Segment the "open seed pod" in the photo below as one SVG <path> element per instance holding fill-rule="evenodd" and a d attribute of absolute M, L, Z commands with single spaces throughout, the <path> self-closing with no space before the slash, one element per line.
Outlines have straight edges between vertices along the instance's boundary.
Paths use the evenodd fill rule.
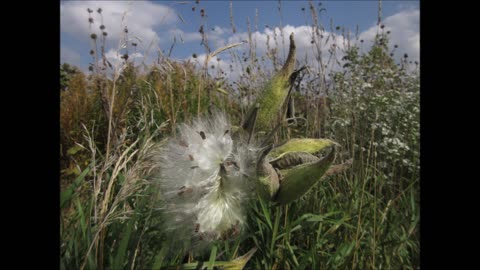
<path fill-rule="evenodd" d="M 306 193 L 312 186 L 318 182 L 328 169 L 335 159 L 335 144 L 333 141 L 320 139 L 295 139 L 271 152 L 272 159 L 270 163 L 280 170 L 281 184 L 273 202 L 280 204 L 287 204 L 299 198 Z M 329 148 L 332 150 L 322 159 L 312 154 Z M 296 148 L 290 148 L 295 144 Z"/>
<path fill-rule="evenodd" d="M 333 141 L 325 139 L 291 139 L 286 143 L 275 148 L 267 148 L 268 153 L 263 153 L 264 156 L 260 158 L 257 168 L 258 182 L 257 189 L 262 197 L 280 204 L 287 204 L 299 198 L 307 192 L 313 185 L 319 181 L 333 162 L 335 158 L 335 150 Z M 322 159 L 314 155 L 328 150 L 330 149 L 329 153 Z"/>

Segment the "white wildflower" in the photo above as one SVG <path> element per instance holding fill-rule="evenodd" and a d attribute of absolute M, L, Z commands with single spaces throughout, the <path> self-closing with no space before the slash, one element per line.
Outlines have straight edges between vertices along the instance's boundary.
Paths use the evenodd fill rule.
<path fill-rule="evenodd" d="M 193 241 L 195 243 L 208 243 L 214 240 L 234 238 L 239 235 L 246 221 L 246 209 L 251 194 L 255 185 L 250 182 L 255 174 L 256 150 L 241 141 L 233 142 L 231 135 L 230 126 L 225 115 L 217 113 L 207 119 L 197 119 L 192 125 L 182 124 L 179 129 L 179 138 L 172 138 L 153 155 L 159 167 L 153 178 L 159 185 L 162 200 L 164 204 L 163 209 L 166 229 L 171 231 L 171 236 L 179 240 Z"/>

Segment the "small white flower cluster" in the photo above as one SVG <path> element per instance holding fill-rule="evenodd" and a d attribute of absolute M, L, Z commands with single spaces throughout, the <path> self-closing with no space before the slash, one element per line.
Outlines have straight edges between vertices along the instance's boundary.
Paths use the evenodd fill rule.
<path fill-rule="evenodd" d="M 225 115 L 220 113 L 216 113 L 207 119 L 197 119 L 192 125 L 182 124 L 179 129 L 179 137 L 171 139 L 155 153 L 159 168 L 158 172 L 153 178 L 159 185 L 162 200 L 164 204 L 162 208 L 166 229 L 171 231 L 172 236 L 179 240 L 193 241 L 194 245 L 200 243 L 208 243 L 214 240 L 224 240 L 234 238 L 239 235 L 246 220 L 246 208 L 255 185 L 251 182 L 256 173 L 255 164 L 258 150 L 241 140 L 235 143 L 232 139 L 230 126 Z"/>

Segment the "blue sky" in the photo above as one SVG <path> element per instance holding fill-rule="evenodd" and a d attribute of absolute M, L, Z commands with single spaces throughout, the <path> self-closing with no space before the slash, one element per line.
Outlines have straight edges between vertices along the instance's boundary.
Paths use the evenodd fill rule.
<path fill-rule="evenodd" d="M 201 57 L 206 51 L 200 44 L 201 38 L 198 31 L 203 19 L 212 50 L 246 37 L 247 27 L 247 18 L 250 18 L 251 28 L 255 33 L 256 8 L 258 12 L 258 40 L 269 33 L 266 24 L 270 30 L 282 25 L 286 31 L 296 31 L 296 39 L 302 40 L 302 36 L 307 33 L 303 27 L 312 23 L 308 1 L 281 1 L 281 17 L 278 10 L 279 1 L 232 1 L 236 34 L 232 33 L 230 22 L 230 1 L 199 1 L 198 5 L 193 1 L 143 1 L 130 3 L 126 1 L 61 1 L 61 61 L 79 66 L 83 70 L 87 70 L 89 64 L 92 60 L 89 54 L 91 43 L 87 7 L 96 10 L 101 7 L 107 34 L 107 57 L 115 58 L 115 52 L 122 34 L 122 14 L 130 8 L 126 22 L 129 28 L 129 38 L 136 36 L 142 39 L 138 48 L 138 58 L 145 56 L 150 60 L 156 58 L 155 48 L 168 52 L 174 37 L 178 40 L 172 52 L 172 57 L 180 60 L 189 59 L 194 52 Z M 330 32 L 330 20 L 333 19 L 334 27 L 341 26 L 351 30 L 353 36 L 358 25 L 361 38 L 367 41 L 372 38 L 376 28 L 378 9 L 378 1 L 313 1 L 315 8 L 326 8 L 321 12 L 320 19 L 326 30 Z M 419 1 L 382 1 L 383 20 L 387 30 L 391 30 L 392 43 L 399 44 L 398 56 L 408 52 L 412 60 L 418 60 L 419 52 Z M 92 27 L 99 34 L 97 30 L 101 23 L 97 12 L 93 12 L 94 23 Z M 200 11 L 205 9 L 206 17 L 201 18 Z M 241 46 L 235 49 L 242 50 Z M 261 47 L 258 53 L 262 54 Z"/>

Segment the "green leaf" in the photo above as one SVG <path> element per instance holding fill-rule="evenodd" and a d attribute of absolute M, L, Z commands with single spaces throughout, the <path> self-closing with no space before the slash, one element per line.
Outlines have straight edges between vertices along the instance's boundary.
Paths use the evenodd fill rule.
<path fill-rule="evenodd" d="M 218 87 L 220 88 L 216 88 L 217 91 L 223 94 L 228 95 L 228 92 L 222 88 Z"/>
<path fill-rule="evenodd" d="M 125 253 L 126 253 L 127 248 L 130 238 L 133 225 L 135 221 L 134 219 L 131 219 L 126 226 L 124 234 L 123 234 L 116 254 L 114 260 L 112 269 L 123 269 L 123 265 L 125 261 L 128 261 L 128 259 Z"/>
<path fill-rule="evenodd" d="M 280 219 L 280 208 L 277 208 L 275 214 L 275 220 L 272 237 L 271 240 L 270 250 L 270 254 L 273 254 L 273 252 L 276 240 L 276 236 L 278 232 L 279 225 Z"/>
<path fill-rule="evenodd" d="M 217 247 L 215 244 L 212 248 L 209 261 L 207 266 L 207 270 L 213 270 L 214 265 L 216 257 Z"/>
<path fill-rule="evenodd" d="M 84 179 L 86 175 L 90 172 L 90 166 L 88 166 L 77 178 L 71 186 L 61 193 L 60 200 L 60 205 L 62 209 L 66 204 L 69 200 L 70 201 L 73 195 L 75 190 L 81 183 Z"/>
<path fill-rule="evenodd" d="M 86 238 L 87 225 L 86 224 L 85 215 L 79 199 L 78 200 L 78 196 L 75 200 L 75 204 L 77 205 L 79 216 L 80 223 L 83 237 Z"/>
<path fill-rule="evenodd" d="M 333 215 L 335 215 L 343 212 L 339 211 L 333 211 L 335 212 L 330 212 L 323 215 L 313 215 L 313 214 L 306 218 L 306 221 L 309 222 L 321 222 L 323 221 L 327 218 Z"/>
<path fill-rule="evenodd" d="M 152 269 L 161 269 L 162 265 L 164 259 L 166 254 L 167 254 L 168 248 L 167 246 L 163 246 L 160 251 L 155 257 L 155 261 L 153 266 Z"/>
<path fill-rule="evenodd" d="M 289 231 L 289 233 L 291 233 L 298 230 L 302 228 L 302 226 L 300 225 L 298 225 L 296 226 Z M 283 232 L 285 233 L 279 234 L 276 238 L 276 240 L 278 240 L 285 236 L 287 233 L 288 232 Z"/>
<path fill-rule="evenodd" d="M 269 211 L 266 205 L 265 206 L 265 201 L 260 197 L 259 196 L 259 200 L 261 207 L 261 208 L 265 218 L 270 229 L 273 229 L 270 216 Z"/>
<path fill-rule="evenodd" d="M 293 249 L 294 249 L 290 244 L 289 242 L 286 242 L 287 247 L 290 252 L 292 258 L 295 265 L 295 268 L 299 266 L 299 263 L 295 255 L 295 253 Z"/>
<path fill-rule="evenodd" d="M 78 152 L 83 149 L 83 147 L 79 145 L 76 145 L 67 150 L 67 154 L 69 155 L 73 155 L 77 153 Z"/>

